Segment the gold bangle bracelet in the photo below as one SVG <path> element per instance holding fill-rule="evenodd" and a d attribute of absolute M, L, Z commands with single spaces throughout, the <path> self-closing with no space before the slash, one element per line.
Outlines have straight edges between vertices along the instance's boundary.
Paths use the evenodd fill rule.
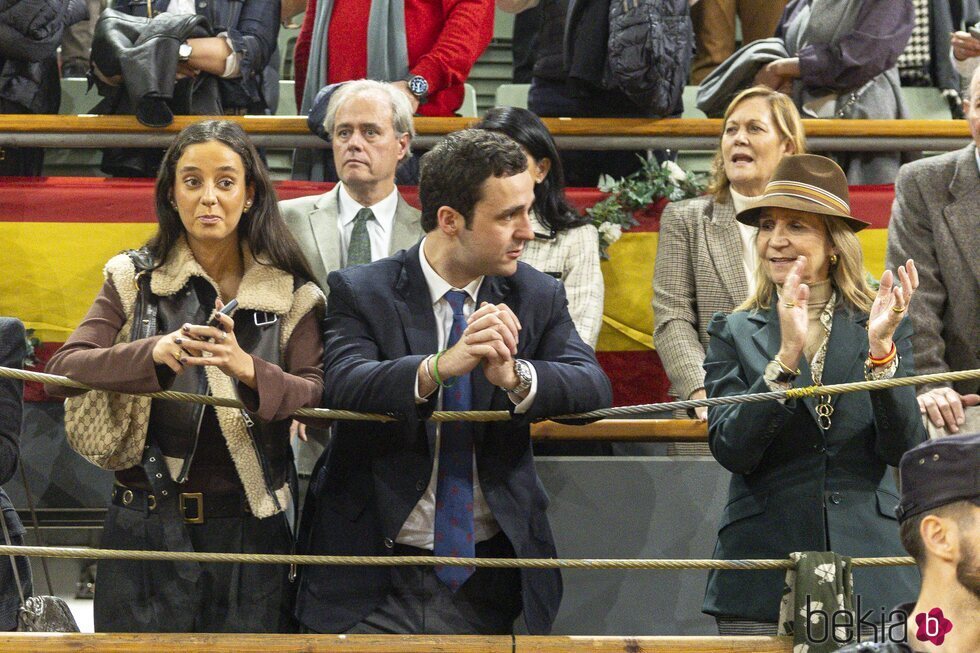
<path fill-rule="evenodd" d="M 796 370 L 790 368 L 782 362 L 778 354 L 776 354 L 773 358 L 784 372 L 791 375 L 798 376 L 802 373 L 798 367 Z"/>

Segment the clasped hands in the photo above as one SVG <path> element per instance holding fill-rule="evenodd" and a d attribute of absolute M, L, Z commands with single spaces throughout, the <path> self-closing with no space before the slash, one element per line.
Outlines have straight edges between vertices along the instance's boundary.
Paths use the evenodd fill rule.
<path fill-rule="evenodd" d="M 879 288 L 870 312 L 868 322 L 869 355 L 874 358 L 884 358 L 889 356 L 893 347 L 893 334 L 904 317 L 913 295 L 919 284 L 918 274 L 913 261 L 910 259 L 896 270 L 900 285 L 895 284 L 893 271 L 887 269 L 881 277 Z M 796 369 L 806 343 L 809 320 L 807 308 L 810 288 L 800 279 L 806 264 L 806 256 L 800 256 L 785 279 L 777 308 L 781 331 L 780 361 L 789 368 Z"/>
<path fill-rule="evenodd" d="M 518 385 L 519 381 L 514 369 L 514 358 L 517 353 L 519 333 L 522 328 L 519 320 L 510 307 L 503 303 L 495 305 L 485 302 L 467 319 L 467 326 L 458 342 L 442 354 L 438 360 L 438 377 L 444 380 L 466 374 L 475 368 L 478 364 L 482 366 L 486 378 L 494 385 L 508 390 Z M 431 366 L 427 373 L 432 375 L 434 363 L 427 359 L 422 363 Z M 420 379 L 428 378 L 426 372 L 421 370 Z M 424 388 L 431 391 L 434 387 Z"/>
<path fill-rule="evenodd" d="M 253 358 L 240 347 L 235 336 L 233 318 L 216 312 L 218 322 L 216 326 L 209 326 L 185 324 L 178 330 L 160 337 L 152 350 L 152 358 L 157 365 L 164 365 L 179 375 L 189 366 L 215 366 L 223 372 L 254 389 L 255 385 L 255 371 Z M 216 299 L 215 304 L 216 310 L 220 310 L 224 305 L 220 299 Z"/>

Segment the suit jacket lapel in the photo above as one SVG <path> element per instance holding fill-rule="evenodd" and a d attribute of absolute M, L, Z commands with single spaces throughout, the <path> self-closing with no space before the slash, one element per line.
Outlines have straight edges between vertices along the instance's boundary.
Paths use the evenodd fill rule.
<path fill-rule="evenodd" d="M 834 315 L 830 338 L 828 343 L 822 378 L 822 385 L 831 385 L 863 378 L 862 368 L 867 352 L 868 337 L 866 332 L 867 316 L 839 307 Z M 832 395 L 830 404 L 835 406 L 839 395 Z"/>
<path fill-rule="evenodd" d="M 428 355 L 438 351 L 437 330 L 428 288 L 419 261 L 419 243 L 404 253 L 404 263 L 395 287 L 395 304 L 401 319 L 410 355 Z"/>
<path fill-rule="evenodd" d="M 388 256 L 402 249 L 407 249 L 419 242 L 422 231 L 421 226 L 420 214 L 407 203 L 399 192 L 396 211 L 394 216 Z"/>
<path fill-rule="evenodd" d="M 341 244 L 338 226 L 339 214 L 339 183 L 330 191 L 322 196 L 315 204 L 308 218 L 319 255 L 319 261 L 311 261 L 315 272 L 318 276 L 321 272 L 318 268 L 322 268 L 322 276 L 325 280 L 328 271 L 341 269 Z"/>
<path fill-rule="evenodd" d="M 732 201 L 729 197 L 726 201 L 715 202 L 712 218 L 706 226 L 705 241 L 712 261 L 716 269 L 718 278 L 725 287 L 735 304 L 740 304 L 748 294 L 748 285 L 742 261 L 743 247 Z"/>
<path fill-rule="evenodd" d="M 980 278 L 980 259 L 974 250 L 980 233 L 980 215 L 977 211 L 977 207 L 980 202 L 980 175 L 975 154 L 975 147 L 965 148 L 963 155 L 958 158 L 956 168 L 949 189 L 955 200 L 943 209 L 943 215 L 950 231 L 961 252 L 963 261 L 972 270 L 973 278 Z"/>

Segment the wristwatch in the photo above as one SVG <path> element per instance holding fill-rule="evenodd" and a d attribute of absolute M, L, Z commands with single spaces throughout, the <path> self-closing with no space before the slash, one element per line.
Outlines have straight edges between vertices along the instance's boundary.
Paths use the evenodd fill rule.
<path fill-rule="evenodd" d="M 519 359 L 514 361 L 514 372 L 518 379 L 517 385 L 506 391 L 516 394 L 522 394 L 528 391 L 532 384 L 532 375 L 529 362 Z"/>
<path fill-rule="evenodd" d="M 766 366 L 764 370 L 764 379 L 768 382 L 772 382 L 784 384 L 790 383 L 796 379 L 798 375 L 786 370 L 777 360 L 771 360 Z"/>
<path fill-rule="evenodd" d="M 422 75 L 413 75 L 406 79 L 409 91 L 418 99 L 419 104 L 424 104 L 427 100 L 429 88 L 428 82 Z"/>
<path fill-rule="evenodd" d="M 187 62 L 191 56 L 193 49 L 191 45 L 185 42 L 179 46 L 178 53 L 180 62 Z"/>

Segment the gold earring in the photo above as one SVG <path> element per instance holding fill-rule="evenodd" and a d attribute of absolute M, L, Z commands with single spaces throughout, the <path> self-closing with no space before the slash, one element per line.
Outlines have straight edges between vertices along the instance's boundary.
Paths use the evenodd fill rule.
<path fill-rule="evenodd" d="M 830 256 L 830 262 L 831 266 L 836 266 L 838 262 L 838 257 L 835 253 Z"/>

